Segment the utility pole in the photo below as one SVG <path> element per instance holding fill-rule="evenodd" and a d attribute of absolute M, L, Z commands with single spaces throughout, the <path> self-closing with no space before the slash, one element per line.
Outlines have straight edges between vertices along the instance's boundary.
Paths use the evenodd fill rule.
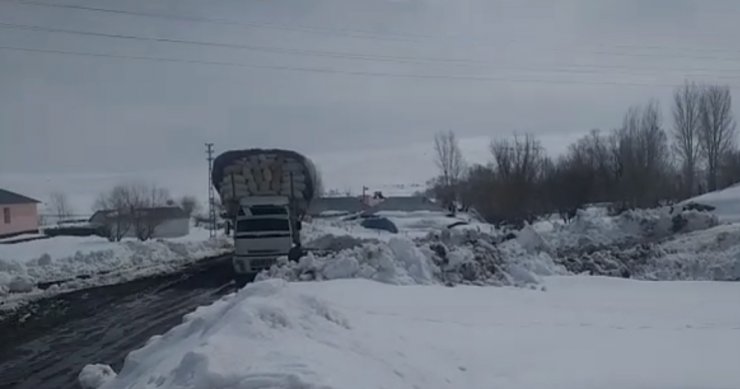
<path fill-rule="evenodd" d="M 208 192 L 209 200 L 208 199 L 209 206 L 209 234 L 210 238 L 214 238 L 216 235 L 216 220 L 215 197 L 215 193 L 214 188 L 212 184 L 212 180 L 213 156 L 214 151 L 213 149 L 214 143 L 205 143 L 207 156 L 208 166 Z"/>
<path fill-rule="evenodd" d="M 365 209 L 369 208 L 370 204 L 369 200 L 366 196 L 366 194 L 369 189 L 368 187 L 363 185 L 362 188 L 362 196 L 361 201 L 364 209 Z"/>

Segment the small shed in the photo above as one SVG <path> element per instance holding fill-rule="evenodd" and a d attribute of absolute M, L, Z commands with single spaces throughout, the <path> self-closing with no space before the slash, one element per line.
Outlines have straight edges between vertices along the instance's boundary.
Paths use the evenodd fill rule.
<path fill-rule="evenodd" d="M 174 238 L 189 235 L 190 217 L 182 208 L 174 206 L 165 206 L 137 209 L 136 211 L 141 217 L 154 222 L 155 226 L 153 230 L 152 238 Z M 136 237 L 133 218 L 128 214 L 123 214 L 119 215 L 119 212 L 114 210 L 101 210 L 94 213 L 91 217 L 89 223 L 94 226 L 103 226 L 109 230 L 116 236 L 116 228 L 125 228 L 126 231 L 121 235 L 124 237 Z"/>
<path fill-rule="evenodd" d="M 39 226 L 39 221 L 37 205 L 40 203 L 39 201 L 11 191 L 0 189 L 0 238 L 12 236 L 27 233 L 34 233 L 38 232 Z"/>

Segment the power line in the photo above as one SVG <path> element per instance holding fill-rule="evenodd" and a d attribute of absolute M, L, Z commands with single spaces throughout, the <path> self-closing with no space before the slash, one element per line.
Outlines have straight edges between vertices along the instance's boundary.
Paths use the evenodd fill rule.
<path fill-rule="evenodd" d="M 126 10 L 87 6 L 71 4 L 57 4 L 28 0 L 1 0 L 5 2 L 12 2 L 20 4 L 41 7 L 55 8 L 124 15 L 145 17 L 194 22 L 224 25 L 240 26 L 250 28 L 263 28 L 299 32 L 320 33 L 318 34 L 392 41 L 414 41 L 411 34 L 381 35 L 376 33 L 346 29 L 331 29 L 318 27 L 300 26 L 291 26 L 271 23 L 257 22 L 247 22 L 221 18 L 216 18 L 182 15 L 175 15 L 163 13 Z M 420 35 L 419 37 L 432 37 L 428 36 Z"/>
<path fill-rule="evenodd" d="M 491 62 L 478 60 L 432 57 L 418 57 L 396 56 L 316 50 L 285 48 L 266 46 L 191 40 L 156 37 L 150 37 L 126 34 L 116 34 L 56 28 L 35 25 L 0 22 L 0 27 L 14 29 L 78 35 L 142 41 L 149 41 L 163 43 L 179 44 L 249 50 L 286 54 L 318 56 L 322 56 L 351 59 L 372 60 L 396 62 L 400 61 L 419 62 L 443 62 L 456 63 L 487 64 Z"/>
<path fill-rule="evenodd" d="M 676 84 L 641 83 L 633 82 L 602 81 L 561 80 L 526 78 L 517 79 L 502 77 L 463 75 L 419 74 L 360 71 L 352 71 L 329 68 L 265 65 L 233 62 L 187 59 L 147 56 L 135 56 L 104 53 L 86 52 L 50 49 L 43 49 L 22 47 L 0 46 L 0 50 L 34 53 L 116 59 L 145 61 L 169 63 L 179 63 L 255 69 L 281 71 L 302 72 L 325 74 L 335 74 L 349 76 L 381 77 L 403 79 L 428 79 L 489 82 L 516 83 L 534 83 L 572 85 L 602 85 L 640 87 L 659 87 L 674 88 Z M 734 88 L 738 85 L 729 85 Z"/>
<path fill-rule="evenodd" d="M 452 40 L 458 43 L 471 43 L 470 38 L 466 37 L 453 38 L 448 36 L 404 33 L 390 33 L 380 34 L 375 32 L 353 29 L 343 29 L 298 25 L 289 25 L 274 23 L 250 21 L 246 22 L 222 18 L 214 18 L 153 12 L 126 10 L 111 8 L 87 6 L 74 4 L 57 4 L 31 0 L 0 0 L 7 3 L 13 3 L 32 6 L 113 14 L 154 18 L 224 25 L 239 26 L 249 28 L 261 28 L 300 32 L 315 33 L 343 37 L 349 37 L 376 40 L 418 42 L 433 39 L 436 43 L 440 40 Z M 740 50 L 724 49 L 720 48 L 692 47 L 674 48 L 651 45 L 638 45 L 621 44 L 614 46 L 620 49 L 633 49 L 662 50 L 671 49 L 685 51 L 703 51 L 724 52 L 740 54 Z M 677 58 L 712 59 L 717 60 L 718 58 L 706 56 L 702 57 L 694 57 L 677 54 L 670 55 L 646 53 L 641 54 L 612 52 L 599 50 L 592 54 L 631 57 L 650 57 L 663 58 L 667 56 Z M 738 58 L 719 58 L 726 61 L 736 61 Z M 514 40 L 509 43 L 516 43 Z"/>
<path fill-rule="evenodd" d="M 589 74 L 599 74 L 599 70 L 612 69 L 622 69 L 630 71 L 640 70 L 664 73 L 666 71 L 713 72 L 738 72 L 740 69 L 666 69 L 634 68 L 614 66 L 574 65 L 544 69 L 523 66 L 509 67 L 504 67 L 488 61 L 452 58 L 396 56 L 318 50 L 298 49 L 256 45 L 191 40 L 123 34 L 118 34 L 47 27 L 36 25 L 0 22 L 0 28 L 5 28 L 30 31 L 56 33 L 104 38 L 152 42 L 156 43 L 190 45 L 204 47 L 213 47 L 244 50 L 293 55 L 336 58 L 352 60 L 373 61 L 396 63 L 409 63 L 420 64 L 436 62 L 455 65 L 485 65 L 487 69 L 508 70 L 546 71 L 554 73 Z M 571 66 L 581 69 L 570 69 L 566 67 Z"/>

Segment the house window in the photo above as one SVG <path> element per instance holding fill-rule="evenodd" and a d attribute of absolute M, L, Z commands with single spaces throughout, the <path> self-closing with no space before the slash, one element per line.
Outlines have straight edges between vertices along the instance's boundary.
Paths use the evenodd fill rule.
<path fill-rule="evenodd" d="M 3 215 L 4 223 L 6 224 L 10 224 L 11 222 L 11 217 L 10 208 L 6 208 L 3 208 Z"/>

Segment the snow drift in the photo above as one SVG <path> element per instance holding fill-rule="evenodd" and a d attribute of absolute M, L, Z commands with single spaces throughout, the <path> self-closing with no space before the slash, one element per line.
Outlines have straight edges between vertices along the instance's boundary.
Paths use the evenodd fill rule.
<path fill-rule="evenodd" d="M 394 237 L 386 241 L 370 239 L 360 239 L 345 235 L 324 235 L 306 245 L 321 249 L 337 248 L 336 252 L 321 256 L 310 253 L 298 262 L 289 262 L 283 259 L 276 265 L 258 275 L 257 280 L 280 278 L 292 281 L 327 280 L 346 278 L 362 278 L 400 285 L 444 283 L 449 285 L 462 284 L 485 285 L 515 285 L 520 286 L 538 283 L 541 275 L 564 274 L 565 270 L 557 265 L 549 255 L 535 247 L 527 250 L 516 241 L 498 242 L 496 236 L 471 230 L 442 230 L 429 233 L 425 237 L 412 240 L 405 237 Z"/>
<path fill-rule="evenodd" d="M 740 221 L 740 184 L 737 184 L 721 190 L 708 193 L 687 200 L 682 204 L 694 204 L 707 205 L 714 208 L 713 212 L 722 221 L 735 223 Z"/>
<path fill-rule="evenodd" d="M 594 208 L 579 210 L 575 218 L 569 224 L 557 223 L 542 233 L 543 238 L 555 249 L 560 251 L 575 250 L 589 250 L 595 247 L 603 247 L 613 245 L 626 246 L 655 241 L 678 234 L 710 228 L 719 224 L 717 217 L 710 213 L 691 210 L 685 210 L 680 207 L 664 207 L 655 209 L 637 210 L 630 210 L 616 216 L 609 216 L 606 209 Z"/>
<path fill-rule="evenodd" d="M 617 216 L 608 216 L 600 210 L 589 210 L 580 212 L 572 223 L 555 226 L 549 229 L 544 228 L 540 235 L 546 244 L 540 247 L 550 247 L 555 261 L 572 273 L 652 280 L 706 280 L 729 281 L 740 280 L 740 224 L 718 225 L 718 218 L 710 213 L 676 207 L 630 211 Z M 532 230 L 527 233 L 532 241 L 538 233 Z"/>
<path fill-rule="evenodd" d="M 161 336 L 153 337 L 144 347 L 129 354 L 118 376 L 108 382 L 112 374 L 102 366 L 85 367 L 86 383 L 99 382 L 102 389 L 151 389 L 354 388 L 358 389 L 397 388 L 522 388 L 620 389 L 625 388 L 740 388 L 736 362 L 740 357 L 736 342 L 740 314 L 735 307 L 740 285 L 727 283 L 654 283 L 593 277 L 557 277 L 546 279 L 547 292 L 518 288 L 443 287 L 438 285 L 396 286 L 363 280 L 339 280 L 317 283 L 289 283 L 279 280 L 261 281 L 185 317 L 184 322 Z"/>
<path fill-rule="evenodd" d="M 210 240 L 206 237 L 193 236 L 179 239 L 145 241 L 127 240 L 120 242 L 109 242 L 103 238 L 93 237 L 59 237 L 43 240 L 0 246 L 0 308 L 10 308 L 17 302 L 29 297 L 46 296 L 91 286 L 118 283 L 146 276 L 176 271 L 186 265 L 201 259 L 222 254 L 231 251 L 231 243 L 224 238 Z M 55 284 L 44 290 L 39 290 L 38 286 L 51 283 Z"/>

